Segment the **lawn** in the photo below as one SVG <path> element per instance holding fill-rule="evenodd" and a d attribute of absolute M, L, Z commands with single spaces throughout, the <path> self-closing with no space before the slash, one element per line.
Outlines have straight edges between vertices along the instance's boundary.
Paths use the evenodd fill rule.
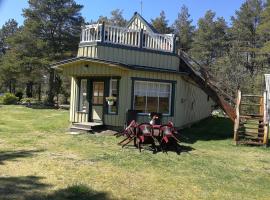
<path fill-rule="evenodd" d="M 73 135 L 67 134 L 69 124 L 67 111 L 48 109 L 34 109 L 17 106 L 1 106 L 0 111 L 0 199 L 14 199 L 19 200 L 48 199 L 76 199 L 80 200 L 99 199 L 161 199 L 257 199 L 270 199 L 270 149 L 262 147 L 233 146 L 232 141 L 232 123 L 226 118 L 213 118 L 205 120 L 189 129 L 182 130 L 183 139 L 182 150 L 179 156 L 174 152 L 152 154 L 148 149 L 140 153 L 136 149 L 130 148 L 123 149 L 116 145 L 119 138 L 97 134 L 89 134 Z"/>

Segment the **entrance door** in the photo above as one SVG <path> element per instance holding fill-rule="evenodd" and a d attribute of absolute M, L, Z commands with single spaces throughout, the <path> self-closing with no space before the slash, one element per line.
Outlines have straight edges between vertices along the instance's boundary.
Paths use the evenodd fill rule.
<path fill-rule="evenodd" d="M 94 121 L 101 122 L 103 119 L 103 113 L 104 95 L 104 82 L 100 81 L 93 81 L 92 104 L 92 120 Z"/>

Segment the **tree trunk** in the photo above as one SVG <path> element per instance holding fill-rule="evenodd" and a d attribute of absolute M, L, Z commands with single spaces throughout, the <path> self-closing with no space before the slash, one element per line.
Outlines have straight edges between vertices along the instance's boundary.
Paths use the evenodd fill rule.
<path fill-rule="evenodd" d="M 31 81 L 27 83 L 26 86 L 26 95 L 28 98 L 32 98 L 33 96 L 33 81 L 32 83 Z"/>
<path fill-rule="evenodd" d="M 54 79 L 54 69 L 49 69 L 49 84 L 48 99 L 48 103 L 53 105 L 54 103 L 55 90 Z"/>
<path fill-rule="evenodd" d="M 41 101 L 41 83 L 38 83 L 38 101 Z"/>

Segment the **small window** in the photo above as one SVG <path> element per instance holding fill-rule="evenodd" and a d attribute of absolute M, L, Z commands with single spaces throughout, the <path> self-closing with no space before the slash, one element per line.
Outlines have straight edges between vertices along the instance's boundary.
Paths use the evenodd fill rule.
<path fill-rule="evenodd" d="M 172 85 L 171 83 L 155 82 L 139 81 L 135 81 L 134 84 L 134 103 L 133 107 L 135 110 L 139 110 L 143 113 L 147 113 L 156 112 L 162 113 L 166 115 L 170 115 L 171 113 L 171 95 Z"/>
<path fill-rule="evenodd" d="M 88 103 L 87 98 L 87 79 L 81 79 L 80 86 L 80 103 L 79 110 L 83 112 L 87 112 Z"/>
<path fill-rule="evenodd" d="M 118 80 L 116 79 L 111 79 L 110 82 L 110 87 L 109 96 L 114 96 L 114 97 L 118 98 Z M 113 105 L 108 105 L 108 113 L 112 114 L 116 114 L 117 112 L 117 103 L 118 99 L 116 99 L 116 100 Z"/>

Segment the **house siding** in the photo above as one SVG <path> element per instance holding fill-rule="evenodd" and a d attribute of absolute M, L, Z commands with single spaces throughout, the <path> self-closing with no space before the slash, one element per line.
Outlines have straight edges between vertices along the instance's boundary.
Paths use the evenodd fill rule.
<path fill-rule="evenodd" d="M 149 51 L 141 51 L 139 48 L 138 50 L 128 49 L 116 47 L 104 46 L 96 44 L 97 45 L 91 46 L 83 46 L 79 47 L 78 53 L 77 57 L 87 57 L 101 59 L 109 61 L 118 62 L 131 65 L 135 65 L 142 66 L 159 68 L 173 70 L 178 70 L 179 64 L 179 59 L 176 55 L 172 54 L 164 54 L 156 52 L 156 53 Z"/>
<path fill-rule="evenodd" d="M 119 85 L 118 114 L 104 114 L 104 124 L 114 126 L 124 126 L 126 111 L 132 108 L 131 102 L 132 92 L 132 78 L 140 78 L 160 80 L 164 80 L 175 81 L 174 108 L 174 116 L 163 116 L 163 124 L 169 121 L 173 121 L 178 128 L 188 124 L 195 122 L 209 116 L 211 113 L 211 107 L 213 103 L 212 99 L 208 100 L 208 96 L 194 83 L 190 80 L 188 81 L 183 78 L 183 76 L 175 73 L 165 73 L 124 69 L 120 67 L 113 66 L 109 66 L 105 64 L 95 63 L 87 63 L 89 67 L 85 67 L 86 62 L 82 62 L 75 65 L 66 65 L 63 72 L 67 75 L 72 76 L 71 81 L 71 98 L 70 121 L 73 122 L 83 122 L 88 120 L 88 114 L 78 113 L 79 79 L 81 77 L 116 76 L 120 76 Z M 150 121 L 149 120 L 148 116 L 139 116 L 137 121 L 142 122 Z"/>

